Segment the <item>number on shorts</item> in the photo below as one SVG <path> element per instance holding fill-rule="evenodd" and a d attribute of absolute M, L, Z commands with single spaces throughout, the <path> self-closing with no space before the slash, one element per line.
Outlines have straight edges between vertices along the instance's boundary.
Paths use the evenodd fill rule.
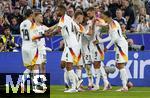
<path fill-rule="evenodd" d="M 117 54 L 117 61 L 119 58 L 119 54 Z"/>
<path fill-rule="evenodd" d="M 89 57 L 88 56 L 87 54 L 85 58 L 87 61 Z"/>

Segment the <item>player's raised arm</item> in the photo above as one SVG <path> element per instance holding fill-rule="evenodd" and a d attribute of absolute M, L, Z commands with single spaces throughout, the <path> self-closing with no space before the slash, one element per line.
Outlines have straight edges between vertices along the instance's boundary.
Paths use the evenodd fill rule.
<path fill-rule="evenodd" d="M 44 34 L 40 35 L 36 35 L 32 37 L 32 39 L 33 41 L 39 39 L 46 37 L 50 37 L 54 34 L 49 32 L 51 31 L 50 30 L 46 30 Z"/>
<path fill-rule="evenodd" d="M 104 43 L 110 41 L 111 39 L 110 34 L 109 36 L 101 40 L 99 43 Z"/>
<path fill-rule="evenodd" d="M 50 32 L 50 36 L 52 36 L 60 33 L 62 28 L 63 27 L 58 26 L 58 24 L 55 25 L 49 28 L 50 29 L 45 32 Z"/>
<path fill-rule="evenodd" d="M 57 16 L 62 18 L 59 19 L 59 20 L 58 24 L 55 25 L 49 28 L 50 29 L 46 32 L 51 32 L 50 35 L 52 36 L 57 34 L 61 32 L 61 29 L 65 27 L 66 23 L 65 14 L 66 8 L 63 6 L 58 6 L 56 9 Z"/>
<path fill-rule="evenodd" d="M 91 36 L 94 32 L 95 25 L 95 21 L 92 21 L 92 25 L 90 26 L 89 27 L 88 32 L 86 34 Z"/>
<path fill-rule="evenodd" d="M 108 50 L 114 43 L 114 41 L 112 39 L 106 47 Z"/>
<path fill-rule="evenodd" d="M 58 26 L 58 24 L 55 25 L 50 27 L 46 27 L 48 28 L 46 29 L 44 34 L 41 35 L 37 35 L 32 38 L 32 40 L 35 40 L 40 39 L 44 37 L 51 37 L 61 32 L 61 27 Z"/>
<path fill-rule="evenodd" d="M 46 34 L 41 34 L 43 35 L 36 35 L 32 37 L 33 42 L 34 41 L 38 39 L 40 39 L 46 37 Z"/>
<path fill-rule="evenodd" d="M 50 27 L 49 27 L 48 31 L 52 31 L 51 32 L 57 29 L 58 27 L 58 23 L 54 25 Z"/>
<path fill-rule="evenodd" d="M 83 33 L 87 35 L 92 35 L 94 31 L 94 22 L 92 23 L 91 24 L 87 30 L 84 28 L 85 27 L 80 24 L 83 22 L 83 16 L 84 18 L 82 11 L 77 11 L 74 16 L 74 20 L 76 24 L 74 24 L 79 26 L 76 26 L 77 32 L 81 33 L 82 34 Z"/>

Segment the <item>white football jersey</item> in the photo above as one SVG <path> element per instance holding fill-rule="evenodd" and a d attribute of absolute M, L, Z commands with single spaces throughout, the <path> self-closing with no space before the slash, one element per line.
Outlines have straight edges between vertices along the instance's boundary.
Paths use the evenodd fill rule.
<path fill-rule="evenodd" d="M 37 28 L 36 24 L 31 22 L 31 21 L 27 19 L 23 21 L 20 25 L 20 30 L 22 41 L 22 45 L 25 46 L 25 45 L 30 46 L 35 46 L 36 48 L 37 44 L 37 41 L 34 41 L 32 40 L 35 35 L 37 34 L 37 31 L 36 26 Z"/>
<path fill-rule="evenodd" d="M 124 36 L 123 36 L 121 28 L 119 23 L 115 20 L 112 21 L 114 22 L 110 25 L 109 26 L 110 30 L 109 28 L 109 34 L 111 38 L 114 42 L 117 42 L 121 40 L 125 40 Z"/>
<path fill-rule="evenodd" d="M 49 28 L 47 26 L 43 25 L 39 25 L 38 27 L 37 25 L 37 29 L 38 33 L 40 36 L 45 33 L 45 30 L 46 32 Z M 45 49 L 46 43 L 45 42 L 45 38 L 41 38 L 40 40 L 39 38 L 37 45 L 38 43 L 38 49 L 41 50 Z"/>
<path fill-rule="evenodd" d="M 105 42 L 110 41 L 108 45 L 105 47 L 108 49 L 114 44 L 120 44 L 127 43 L 127 42 L 122 33 L 122 31 L 120 25 L 117 21 L 113 20 L 113 23 L 109 24 L 109 36 L 108 37 L 101 40 L 100 43 L 104 43 Z"/>
<path fill-rule="evenodd" d="M 76 30 L 76 39 L 78 42 L 80 47 L 81 46 L 83 45 L 83 41 L 87 39 L 83 39 L 83 37 L 87 37 L 88 35 L 87 34 L 89 30 L 88 28 L 87 30 L 84 28 L 85 27 L 80 24 L 77 24 L 77 23 L 73 21 L 73 23 L 75 27 L 74 27 Z"/>
<path fill-rule="evenodd" d="M 66 14 L 60 18 L 58 25 L 59 26 L 62 28 L 61 31 L 63 39 L 64 39 L 65 47 L 74 47 L 79 46 L 79 41 L 78 43 L 77 36 L 78 32 L 75 26 L 72 18 Z"/>

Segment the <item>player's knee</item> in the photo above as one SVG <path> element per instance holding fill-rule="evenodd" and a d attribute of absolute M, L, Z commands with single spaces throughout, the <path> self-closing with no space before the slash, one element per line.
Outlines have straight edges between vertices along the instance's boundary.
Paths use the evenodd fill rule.
<path fill-rule="evenodd" d="M 30 70 L 32 70 L 32 66 L 27 66 L 26 68 Z"/>
<path fill-rule="evenodd" d="M 42 69 L 45 69 L 45 64 L 42 64 Z"/>
<path fill-rule="evenodd" d="M 123 68 L 124 68 L 124 63 L 118 63 L 116 66 L 119 70 Z"/>
<path fill-rule="evenodd" d="M 91 66 L 89 65 L 87 65 L 85 66 L 86 70 L 90 70 Z"/>
<path fill-rule="evenodd" d="M 95 61 L 94 64 L 94 68 L 96 69 L 100 68 L 100 61 Z"/>
<path fill-rule="evenodd" d="M 60 67 L 63 69 L 65 68 L 66 64 L 66 62 L 65 61 L 61 61 Z"/>
<path fill-rule="evenodd" d="M 46 65 L 46 61 L 43 61 L 42 64 L 42 66 L 45 66 Z"/>
<path fill-rule="evenodd" d="M 35 70 L 39 69 L 39 65 L 38 64 L 34 64 L 36 65 L 33 65 L 32 69 Z"/>
<path fill-rule="evenodd" d="M 78 65 L 80 66 L 77 66 L 77 69 L 82 69 L 82 65 Z"/>

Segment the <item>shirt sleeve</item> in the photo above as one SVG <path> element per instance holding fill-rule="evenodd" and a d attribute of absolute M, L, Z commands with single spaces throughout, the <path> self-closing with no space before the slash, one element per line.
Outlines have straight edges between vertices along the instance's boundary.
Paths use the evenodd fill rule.
<path fill-rule="evenodd" d="M 43 27 L 44 31 L 49 30 L 49 28 L 48 27 L 44 25 Z"/>
<path fill-rule="evenodd" d="M 86 30 L 84 26 L 80 24 L 79 25 L 75 24 L 77 31 L 78 32 L 83 34 L 87 34 L 89 31 L 90 30 Z"/>
<path fill-rule="evenodd" d="M 106 47 L 108 50 L 114 43 L 114 41 L 112 39 Z"/>
<path fill-rule="evenodd" d="M 86 30 L 84 26 L 80 25 L 79 24 L 80 30 L 79 28 L 79 32 L 82 32 L 84 34 L 88 34 L 89 30 L 89 28 Z"/>
<path fill-rule="evenodd" d="M 88 33 L 90 29 L 91 26 L 92 28 L 92 21 L 90 19 L 88 22 L 87 20 L 87 25 L 84 29 L 84 34 L 88 34 Z"/>
<path fill-rule="evenodd" d="M 100 43 L 104 43 L 110 41 L 111 39 L 110 34 L 109 36 L 101 40 Z"/>
<path fill-rule="evenodd" d="M 62 28 L 63 26 L 64 28 L 65 22 L 65 18 L 66 17 L 62 16 L 59 21 L 58 26 Z"/>

